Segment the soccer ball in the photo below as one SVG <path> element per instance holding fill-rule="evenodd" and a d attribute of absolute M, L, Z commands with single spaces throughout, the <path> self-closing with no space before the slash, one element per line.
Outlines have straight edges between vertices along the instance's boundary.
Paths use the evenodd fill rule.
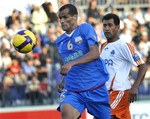
<path fill-rule="evenodd" d="M 23 53 L 27 53 L 31 52 L 33 48 L 34 48 L 36 44 L 36 40 L 35 36 L 31 31 L 27 30 L 22 30 L 18 32 L 17 32 L 14 37 L 12 41 L 12 43 L 14 47 L 18 52 Z"/>

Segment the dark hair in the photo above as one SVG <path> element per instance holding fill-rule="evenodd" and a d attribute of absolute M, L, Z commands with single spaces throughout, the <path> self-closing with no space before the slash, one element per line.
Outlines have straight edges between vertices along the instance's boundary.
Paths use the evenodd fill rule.
<path fill-rule="evenodd" d="M 116 14 L 110 13 L 106 14 L 102 19 L 102 21 L 112 19 L 114 20 L 115 25 L 120 25 L 120 19 L 119 18 Z"/>
<path fill-rule="evenodd" d="M 78 14 L 77 9 L 74 5 L 70 4 L 66 4 L 62 6 L 59 10 L 59 12 L 65 9 L 69 9 L 69 14 L 72 15 L 77 15 Z"/>

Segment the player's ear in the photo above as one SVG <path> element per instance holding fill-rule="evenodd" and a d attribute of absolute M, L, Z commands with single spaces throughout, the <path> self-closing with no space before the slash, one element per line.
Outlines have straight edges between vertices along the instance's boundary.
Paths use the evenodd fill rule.
<path fill-rule="evenodd" d="M 120 25 L 117 25 L 118 32 L 120 29 Z"/>
<path fill-rule="evenodd" d="M 72 16 L 77 19 L 78 15 L 76 14 L 74 15 Z"/>

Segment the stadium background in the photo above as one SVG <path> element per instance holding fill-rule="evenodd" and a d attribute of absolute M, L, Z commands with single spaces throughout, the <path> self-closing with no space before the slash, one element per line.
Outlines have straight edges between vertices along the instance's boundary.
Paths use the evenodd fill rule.
<path fill-rule="evenodd" d="M 121 19 L 121 30 L 120 37 L 128 42 L 132 43 L 136 48 L 139 52 L 148 66 L 148 70 L 145 78 L 139 89 L 139 94 L 138 99 L 136 103 L 131 104 L 131 111 L 133 119 L 150 119 L 150 113 L 149 109 L 150 105 L 150 59 L 150 0 L 96 0 L 96 9 L 92 10 L 92 7 L 90 7 L 90 0 L 48 0 L 46 3 L 45 0 L 24 0 L 26 1 L 18 0 L 13 1 L 11 0 L 0 0 L 1 4 L 0 5 L 0 119 L 35 119 L 33 118 L 40 119 L 44 118 L 55 119 L 60 118 L 59 113 L 55 111 L 59 101 L 59 95 L 56 90 L 56 85 L 61 79 L 59 72 L 62 62 L 55 46 L 55 42 L 56 38 L 60 36 L 63 32 L 60 27 L 60 25 L 56 16 L 58 8 L 62 5 L 68 3 L 72 3 L 78 7 L 79 13 L 79 24 L 80 24 L 86 21 L 92 24 L 96 31 L 98 35 L 100 43 L 104 42 L 105 38 L 103 34 L 102 27 L 101 19 L 103 15 L 109 12 L 115 13 L 119 15 Z M 15 51 L 11 44 L 12 39 L 14 34 L 21 29 L 28 29 L 32 31 L 36 34 L 37 42 L 36 48 L 31 53 L 27 54 L 21 54 Z M 137 68 L 132 67 L 130 77 L 131 82 L 134 82 L 137 72 Z M 90 115 L 86 114 L 87 119 L 93 118 Z M 48 6 L 49 10 L 47 9 L 43 10 Z M 82 118 L 86 118 L 84 114 Z"/>

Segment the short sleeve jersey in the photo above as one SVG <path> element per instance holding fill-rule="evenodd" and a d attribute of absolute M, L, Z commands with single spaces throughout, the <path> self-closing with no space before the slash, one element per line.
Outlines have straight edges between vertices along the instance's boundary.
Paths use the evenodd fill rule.
<path fill-rule="evenodd" d="M 98 41 L 96 33 L 94 29 L 90 24 L 86 23 L 79 25 L 70 35 L 69 33 L 69 35 L 65 33 L 60 36 L 56 41 L 56 45 L 61 56 L 65 64 L 74 60 L 78 59 L 82 57 L 87 53 L 89 52 L 90 46 L 97 44 L 98 46 Z M 109 76 L 107 71 L 103 60 L 102 59 L 98 59 L 91 62 L 74 66 L 71 69 L 67 74 L 65 77 L 66 83 L 65 87 L 67 90 L 80 91 L 88 90 L 106 82 L 107 81 Z"/>
<path fill-rule="evenodd" d="M 102 46 L 103 47 L 104 47 L 101 52 L 100 57 L 105 61 L 106 67 L 110 75 L 109 81 L 106 84 L 108 90 L 126 90 L 131 88 L 131 84 L 129 79 L 129 75 L 131 68 L 132 65 L 137 66 L 138 66 L 144 62 L 138 53 L 135 49 L 131 44 L 127 43 L 123 40 L 120 39 L 114 42 L 110 43 L 105 42 Z"/>

